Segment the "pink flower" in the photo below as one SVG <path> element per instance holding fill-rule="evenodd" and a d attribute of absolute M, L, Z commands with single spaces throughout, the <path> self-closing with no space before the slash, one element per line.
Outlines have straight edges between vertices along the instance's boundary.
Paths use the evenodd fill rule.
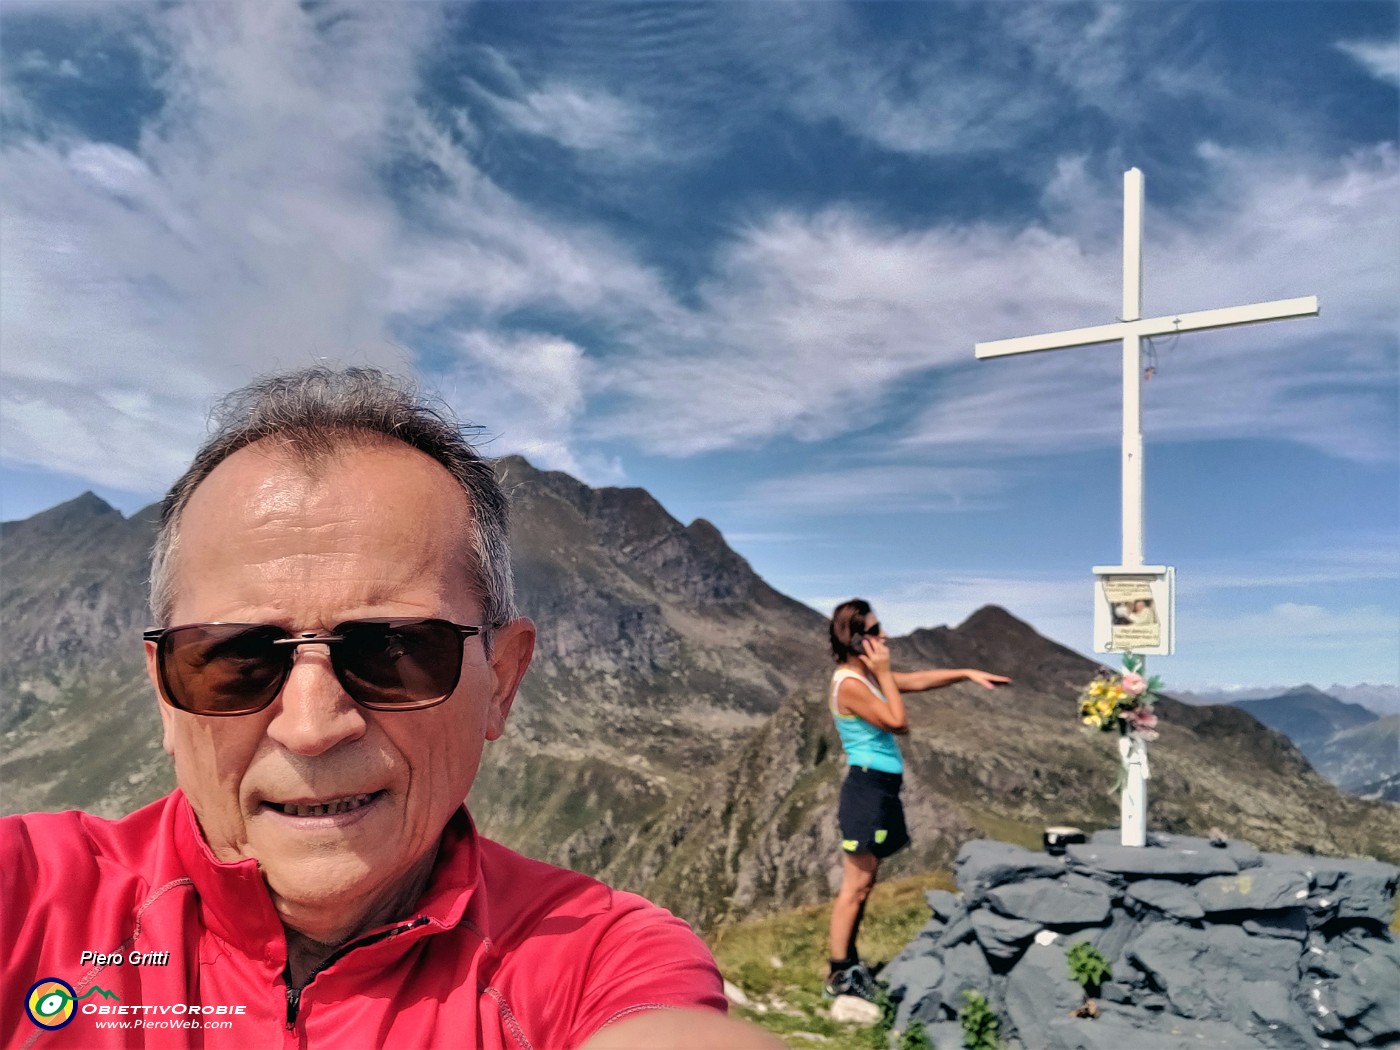
<path fill-rule="evenodd" d="M 1155 739 L 1156 735 L 1155 728 L 1158 722 L 1157 716 L 1148 707 L 1139 707 L 1124 712 L 1121 716 L 1128 725 L 1131 730 L 1139 734 L 1145 739 L 1150 740 Z"/>
<path fill-rule="evenodd" d="M 1147 687 L 1147 682 L 1141 675 L 1131 672 L 1127 672 L 1122 675 L 1121 684 L 1124 691 L 1131 696 L 1138 696 L 1145 692 Z"/>

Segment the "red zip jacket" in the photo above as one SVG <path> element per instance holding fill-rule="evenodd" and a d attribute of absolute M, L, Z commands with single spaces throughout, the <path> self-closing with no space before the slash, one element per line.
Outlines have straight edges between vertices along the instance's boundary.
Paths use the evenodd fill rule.
<path fill-rule="evenodd" d="M 550 1050 L 577 1046 L 605 1025 L 636 1012 L 665 1007 L 725 1008 L 721 980 L 708 950 L 684 922 L 633 894 L 616 891 L 586 876 L 530 860 L 478 835 L 464 808 L 447 827 L 429 885 L 412 916 L 368 932 L 339 949 L 297 993 L 286 986 L 286 940 L 255 861 L 221 863 L 207 849 L 191 807 L 179 790 L 121 820 L 112 822 L 78 812 L 0 818 L 0 1039 L 5 1047 L 64 1048 L 76 1047 L 287 1048 L 469 1047 Z"/>

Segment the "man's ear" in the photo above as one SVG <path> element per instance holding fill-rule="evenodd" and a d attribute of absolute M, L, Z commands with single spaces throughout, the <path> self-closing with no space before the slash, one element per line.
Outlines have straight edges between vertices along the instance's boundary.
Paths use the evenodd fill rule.
<path fill-rule="evenodd" d="M 157 660 L 157 643 L 145 640 L 146 669 L 148 677 L 155 691 L 157 704 L 163 727 L 162 746 L 166 753 L 173 757 L 174 717 L 172 710 L 161 698 Z"/>
<path fill-rule="evenodd" d="M 494 686 L 487 718 L 486 735 L 487 740 L 495 740 L 502 734 L 519 686 L 533 655 L 536 635 L 535 625 L 528 618 L 518 618 L 492 633 L 493 646 L 490 660 L 494 675 Z"/>

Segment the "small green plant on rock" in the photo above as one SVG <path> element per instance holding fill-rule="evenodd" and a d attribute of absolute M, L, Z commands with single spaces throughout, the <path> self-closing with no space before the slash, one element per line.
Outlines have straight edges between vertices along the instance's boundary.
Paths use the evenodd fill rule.
<path fill-rule="evenodd" d="M 1083 987 L 1085 992 L 1085 1002 L 1070 1016 L 1094 1018 L 1101 1013 L 1094 999 L 1104 979 L 1112 977 L 1108 959 L 1088 941 L 1080 941 L 1073 945 L 1066 955 L 1070 976 Z"/>
<path fill-rule="evenodd" d="M 897 1050 L 935 1050 L 935 1049 L 922 1020 L 913 1020 L 904 1030 L 898 1039 Z"/>
<path fill-rule="evenodd" d="M 964 991 L 965 1005 L 959 1012 L 958 1018 L 963 1032 L 963 1039 L 965 1050 L 999 1050 L 998 1028 L 999 1024 L 997 1017 L 982 994 L 972 991 Z"/>

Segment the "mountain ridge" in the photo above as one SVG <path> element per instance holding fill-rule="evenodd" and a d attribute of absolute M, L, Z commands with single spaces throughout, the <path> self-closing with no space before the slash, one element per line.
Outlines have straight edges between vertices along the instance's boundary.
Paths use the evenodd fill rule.
<path fill-rule="evenodd" d="M 770 587 L 703 517 L 684 525 L 642 489 L 599 489 L 509 456 L 497 465 L 514 504 L 512 538 L 521 607 L 539 626 L 539 646 L 502 739 L 488 746 L 470 802 L 481 830 L 531 855 L 594 873 L 657 899 L 690 920 L 707 925 L 830 895 L 840 872 L 833 811 L 844 763 L 825 703 L 830 671 L 824 616 Z M 125 518 L 98 497 L 82 497 L 0 529 L 5 584 L 0 609 L 11 643 L 0 656 L 0 777 L 11 789 L 2 804 L 6 812 L 72 807 L 116 817 L 165 792 L 172 782 L 138 637 L 146 621 L 145 578 L 155 507 Z M 1047 822 L 1106 827 L 1116 820 L 1114 751 L 1108 736 L 1085 736 L 1074 717 L 1074 698 L 1099 665 L 1042 636 L 1005 609 L 988 605 L 955 627 L 922 628 L 890 642 L 896 666 L 972 666 L 1012 674 L 1014 684 L 991 692 L 965 682 L 908 699 L 915 730 L 906 741 L 906 801 L 916 845 L 890 862 L 893 875 L 944 865 L 968 837 L 994 835 L 1032 845 Z M 1322 781 L 1288 740 L 1235 707 L 1191 707 L 1166 697 L 1162 740 L 1153 750 L 1151 822 L 1164 830 L 1204 832 L 1214 825 L 1265 848 L 1393 854 L 1400 839 L 1400 807 L 1346 798 Z"/>

